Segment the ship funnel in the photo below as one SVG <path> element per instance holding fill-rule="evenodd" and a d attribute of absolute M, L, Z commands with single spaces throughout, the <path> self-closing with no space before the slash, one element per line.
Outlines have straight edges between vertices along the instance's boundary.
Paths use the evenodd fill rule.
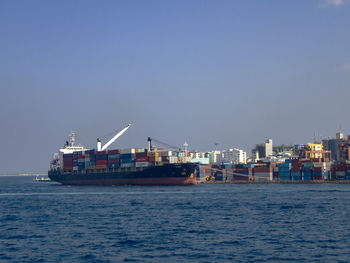
<path fill-rule="evenodd" d="M 97 139 L 97 151 L 101 151 L 102 149 L 102 144 L 100 139 Z"/>

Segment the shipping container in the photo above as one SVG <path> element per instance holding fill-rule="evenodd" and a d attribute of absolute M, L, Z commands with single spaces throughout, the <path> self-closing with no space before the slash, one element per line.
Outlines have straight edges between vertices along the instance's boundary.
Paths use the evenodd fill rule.
<path fill-rule="evenodd" d="M 302 178 L 301 171 L 291 171 L 291 180 L 302 180 Z"/>
<path fill-rule="evenodd" d="M 123 168 L 130 168 L 135 167 L 135 163 L 133 162 L 131 163 L 121 163 L 120 167 Z"/>
<path fill-rule="evenodd" d="M 120 159 L 135 159 L 135 154 L 129 153 L 124 153 L 120 154 Z"/>
<path fill-rule="evenodd" d="M 97 163 L 95 167 L 97 168 L 95 169 L 102 170 L 103 168 L 103 170 L 108 168 L 108 165 L 107 164 L 103 165 L 99 165 Z"/>
<path fill-rule="evenodd" d="M 135 161 L 138 162 L 149 162 L 149 157 L 145 156 L 146 157 L 139 157 L 137 155 Z"/>
<path fill-rule="evenodd" d="M 290 171 L 286 172 L 283 172 L 279 171 L 279 179 L 282 180 L 291 180 Z"/>
<path fill-rule="evenodd" d="M 105 155 L 99 154 L 101 155 L 96 155 L 96 161 L 101 160 L 108 160 L 108 155 L 103 154 Z"/>
<path fill-rule="evenodd" d="M 135 163 L 135 159 L 120 159 L 120 163 L 122 164 L 129 163 Z"/>
<path fill-rule="evenodd" d="M 96 160 L 96 166 L 103 165 L 107 165 L 108 164 L 108 160 Z"/>
<path fill-rule="evenodd" d="M 109 154 L 108 156 L 108 160 L 113 159 L 120 159 L 120 154 Z"/>
<path fill-rule="evenodd" d="M 112 163 L 114 164 L 109 163 L 108 166 L 109 169 L 117 169 L 121 166 L 120 165 L 119 163 Z"/>
<path fill-rule="evenodd" d="M 120 154 L 120 150 L 118 149 L 113 149 L 115 150 L 110 150 L 108 151 L 108 155 Z"/>
<path fill-rule="evenodd" d="M 120 159 L 110 159 L 109 161 L 108 159 L 108 164 L 116 164 L 120 163 Z"/>
<path fill-rule="evenodd" d="M 133 148 L 129 148 L 127 149 L 120 149 L 120 154 L 134 154 L 135 153 L 135 149 Z"/>
<path fill-rule="evenodd" d="M 148 162 L 136 162 L 135 165 L 135 167 L 147 167 L 151 164 Z"/>

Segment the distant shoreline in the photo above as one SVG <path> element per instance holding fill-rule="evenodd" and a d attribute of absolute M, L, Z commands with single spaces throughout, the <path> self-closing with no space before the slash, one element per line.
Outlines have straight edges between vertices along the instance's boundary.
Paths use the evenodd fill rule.
<path fill-rule="evenodd" d="M 0 174 L 0 177 L 12 177 L 27 176 L 47 176 L 47 174 Z"/>

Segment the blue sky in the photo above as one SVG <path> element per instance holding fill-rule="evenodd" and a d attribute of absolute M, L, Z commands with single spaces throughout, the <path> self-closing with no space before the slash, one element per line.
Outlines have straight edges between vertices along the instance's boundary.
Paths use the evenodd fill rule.
<path fill-rule="evenodd" d="M 340 126 L 345 134 L 349 134 L 350 64 L 350 0 L 240 1 L 4 1 L 0 1 L 0 120 L 1 126 L 0 173 L 45 172 L 53 153 L 62 145 L 71 129 L 79 132 L 79 141 L 87 147 L 95 147 L 96 138 L 117 130 L 130 122 L 132 126 L 127 133 L 116 142 L 113 147 L 144 147 L 148 136 L 181 146 L 186 139 L 192 149 L 211 150 L 217 142 L 220 148 L 240 147 L 249 152 L 254 145 L 272 137 L 275 144 L 305 143 L 313 140 L 315 132 L 323 137 L 334 136 Z"/>

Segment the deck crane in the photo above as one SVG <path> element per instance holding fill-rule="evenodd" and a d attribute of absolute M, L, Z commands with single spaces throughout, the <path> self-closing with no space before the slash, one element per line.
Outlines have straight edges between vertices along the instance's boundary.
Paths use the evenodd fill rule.
<path fill-rule="evenodd" d="M 117 139 L 128 130 L 131 125 L 132 124 L 129 124 L 126 126 L 119 132 L 109 141 L 102 147 L 102 143 L 100 139 L 98 137 L 97 142 L 97 151 L 103 151 L 105 150 Z"/>
<path fill-rule="evenodd" d="M 157 142 L 155 143 L 161 144 L 170 148 L 175 149 L 179 151 L 181 151 L 183 150 L 179 147 L 171 145 L 155 139 L 150 137 L 148 137 L 148 151 L 152 151 L 153 150 L 152 141 Z"/>

